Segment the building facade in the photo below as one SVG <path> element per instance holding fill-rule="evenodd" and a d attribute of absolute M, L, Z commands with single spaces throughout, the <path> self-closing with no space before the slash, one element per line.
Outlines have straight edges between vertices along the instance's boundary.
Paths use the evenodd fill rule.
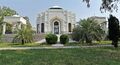
<path fill-rule="evenodd" d="M 12 25 L 12 32 L 13 34 L 16 30 L 21 29 L 22 25 L 26 25 L 27 23 L 26 19 L 23 17 L 18 15 L 15 15 L 11 16 L 5 16 L 3 21 L 5 22 L 1 25 L 3 25 L 3 27 L 2 31 L 3 29 L 2 34 L 5 34 L 6 32 L 6 27 L 7 25 L 5 24 L 9 24 Z"/>
<path fill-rule="evenodd" d="M 38 14 L 37 19 L 37 26 L 36 24 L 37 28 L 36 26 L 37 30 L 37 33 L 46 33 L 61 34 L 67 34 L 71 33 L 73 29 L 75 26 L 76 21 L 75 16 L 75 14 L 69 11 L 65 10 L 62 8 L 58 6 L 54 6 L 50 8 L 46 11 Z"/>

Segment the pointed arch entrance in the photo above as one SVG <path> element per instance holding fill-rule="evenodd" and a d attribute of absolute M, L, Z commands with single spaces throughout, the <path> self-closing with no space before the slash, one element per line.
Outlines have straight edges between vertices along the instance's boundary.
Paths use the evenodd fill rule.
<path fill-rule="evenodd" d="M 60 26 L 59 22 L 57 21 L 55 21 L 54 24 L 54 34 L 59 34 Z"/>

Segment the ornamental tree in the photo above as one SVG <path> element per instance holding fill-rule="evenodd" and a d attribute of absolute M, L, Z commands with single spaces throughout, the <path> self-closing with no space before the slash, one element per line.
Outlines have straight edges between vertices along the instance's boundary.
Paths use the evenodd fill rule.
<path fill-rule="evenodd" d="M 108 26 L 109 32 L 109 36 L 108 36 L 111 41 L 112 39 L 112 45 L 114 45 L 114 47 L 118 47 L 118 43 L 119 35 L 119 20 L 114 16 L 110 15 L 110 18 L 108 20 Z"/>

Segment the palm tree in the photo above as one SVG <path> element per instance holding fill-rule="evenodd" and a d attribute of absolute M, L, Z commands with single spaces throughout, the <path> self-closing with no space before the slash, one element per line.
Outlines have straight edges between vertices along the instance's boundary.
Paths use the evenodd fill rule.
<path fill-rule="evenodd" d="M 2 22 L 0 22 L 0 34 L 2 34 Z"/>
<path fill-rule="evenodd" d="M 80 41 L 83 41 L 83 42 L 86 41 L 86 43 L 92 43 L 92 40 L 97 40 L 97 41 L 100 41 L 104 35 L 104 31 L 101 29 L 100 25 L 95 20 L 91 20 L 91 19 L 84 19 L 84 20 L 82 20 L 79 22 L 79 26 L 76 27 L 77 32 L 79 30 L 79 35 L 78 36 L 79 36 L 79 39 Z M 74 32 L 74 29 L 73 32 Z M 78 33 L 78 32 L 77 33 Z"/>
<path fill-rule="evenodd" d="M 13 41 L 14 42 L 16 42 L 17 41 L 22 43 L 23 46 L 25 42 L 26 43 L 31 43 L 33 40 L 32 32 L 31 28 L 30 28 L 23 26 L 22 29 L 18 29 L 18 32 Z"/>

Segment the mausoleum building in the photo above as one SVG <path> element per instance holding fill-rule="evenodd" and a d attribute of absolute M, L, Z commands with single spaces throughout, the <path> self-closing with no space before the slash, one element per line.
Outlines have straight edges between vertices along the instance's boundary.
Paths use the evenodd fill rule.
<path fill-rule="evenodd" d="M 65 10 L 62 8 L 58 6 L 54 6 L 50 7 L 47 11 L 39 13 L 37 17 L 37 26 L 36 24 L 37 28 L 37 33 L 46 33 L 61 34 L 67 34 L 71 33 L 73 29 L 75 26 L 76 22 L 76 18 L 75 14 L 69 11 Z"/>

